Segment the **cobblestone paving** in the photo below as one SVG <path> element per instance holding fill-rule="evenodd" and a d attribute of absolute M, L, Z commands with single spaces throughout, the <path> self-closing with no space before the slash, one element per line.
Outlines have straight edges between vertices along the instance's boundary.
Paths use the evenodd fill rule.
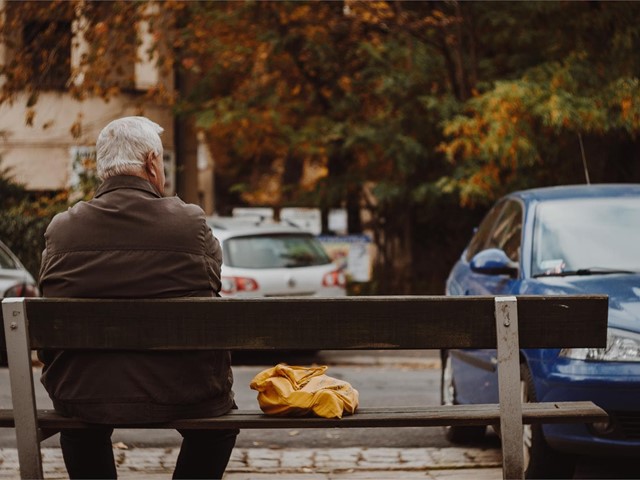
<path fill-rule="evenodd" d="M 234 450 L 224 479 L 233 480 L 269 478 L 304 479 L 380 479 L 415 478 L 445 480 L 483 480 L 498 479 L 502 477 L 500 452 L 494 449 L 453 448 L 411 448 L 407 449 L 389 448 L 286 449 L 267 449 L 255 448 Z M 120 478 L 170 478 L 178 452 L 178 448 L 114 448 Z M 59 448 L 43 448 L 42 451 L 45 479 L 66 479 L 66 472 Z M 0 449 L 0 479 L 19 479 L 17 451 L 10 448 Z"/>

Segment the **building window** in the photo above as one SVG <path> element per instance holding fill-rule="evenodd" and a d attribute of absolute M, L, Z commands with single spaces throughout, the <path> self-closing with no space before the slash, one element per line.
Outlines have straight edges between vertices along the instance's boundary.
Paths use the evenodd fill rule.
<path fill-rule="evenodd" d="M 23 33 L 23 50 L 31 76 L 31 82 L 37 89 L 65 89 L 71 73 L 71 21 L 29 21 L 24 24 Z"/>
<path fill-rule="evenodd" d="M 85 82 L 95 86 L 97 90 L 106 92 L 114 87 L 124 91 L 132 91 L 135 86 L 135 64 L 137 57 L 138 40 L 136 26 L 140 19 L 140 4 L 136 2 L 119 2 L 87 0 L 83 14 L 89 26 L 85 34 L 85 41 L 90 45 L 91 69 L 86 72 Z"/>

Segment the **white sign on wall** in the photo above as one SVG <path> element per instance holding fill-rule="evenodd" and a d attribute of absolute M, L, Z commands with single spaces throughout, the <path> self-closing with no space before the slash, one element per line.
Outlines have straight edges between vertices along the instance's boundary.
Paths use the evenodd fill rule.
<path fill-rule="evenodd" d="M 280 214 L 281 221 L 288 222 L 294 224 L 299 228 L 318 236 L 322 232 L 321 214 L 320 209 L 314 208 L 292 208 L 288 207 L 286 208 L 282 208 Z"/>
<path fill-rule="evenodd" d="M 73 146 L 69 149 L 71 160 L 71 169 L 69 178 L 68 187 L 73 190 L 81 188 L 84 179 L 97 182 L 96 159 L 96 150 L 95 146 Z M 164 150 L 163 158 L 165 173 L 165 195 L 170 196 L 175 195 L 176 189 L 176 168 L 175 155 L 172 150 Z"/>
<path fill-rule="evenodd" d="M 88 178 L 96 177 L 96 148 L 93 146 L 73 146 L 69 149 L 71 160 L 70 165 L 71 169 L 69 178 L 68 187 L 74 190 L 80 188 L 83 180 L 83 177 Z"/>
<path fill-rule="evenodd" d="M 232 210 L 232 216 L 235 217 L 248 218 L 258 220 L 273 220 L 274 214 L 273 209 L 269 207 L 234 207 Z"/>
<path fill-rule="evenodd" d="M 328 229 L 332 232 L 337 235 L 346 235 L 348 231 L 348 227 L 347 223 L 348 217 L 346 209 L 330 209 L 328 216 Z"/>
<path fill-rule="evenodd" d="M 318 238 L 334 263 L 343 268 L 350 277 L 352 281 L 359 282 L 367 282 L 371 280 L 372 266 L 372 256 L 371 252 L 372 244 L 371 238 L 367 235 L 361 235 L 319 236 Z"/>

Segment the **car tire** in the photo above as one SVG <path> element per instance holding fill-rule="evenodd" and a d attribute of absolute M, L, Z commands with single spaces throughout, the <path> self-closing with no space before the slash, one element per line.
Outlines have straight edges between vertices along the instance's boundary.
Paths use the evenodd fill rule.
<path fill-rule="evenodd" d="M 575 467 L 575 457 L 559 452 L 550 448 L 545 440 L 541 424 L 523 425 L 523 445 L 525 478 L 530 479 L 569 478 L 573 478 Z M 521 379 L 521 397 L 523 403 L 537 402 L 532 373 L 524 362 L 520 367 Z"/>
<path fill-rule="evenodd" d="M 457 400 L 455 384 L 453 377 L 453 373 L 451 357 L 447 351 L 442 351 L 441 358 L 441 405 L 453 405 L 458 403 Z M 486 431 L 486 426 L 445 426 L 445 436 L 450 442 L 459 444 L 476 443 L 483 439 Z"/>

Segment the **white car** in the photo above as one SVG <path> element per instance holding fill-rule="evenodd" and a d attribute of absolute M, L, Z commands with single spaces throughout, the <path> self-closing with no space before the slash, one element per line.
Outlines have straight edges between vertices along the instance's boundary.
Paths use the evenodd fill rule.
<path fill-rule="evenodd" d="M 33 277 L 5 244 L 0 241 L 0 299 L 8 297 L 34 297 L 41 296 Z M 6 345 L 4 335 L 4 330 L 0 322 L 0 366 L 7 365 Z M 2 316 L 0 313 L 0 320 Z"/>
<path fill-rule="evenodd" d="M 346 296 L 346 282 L 344 273 L 337 265 L 333 263 L 320 243 L 313 235 L 294 226 L 253 219 L 248 219 L 233 217 L 211 217 L 207 220 L 216 238 L 221 242 L 223 255 L 221 295 L 227 297 L 329 296 Z"/>

